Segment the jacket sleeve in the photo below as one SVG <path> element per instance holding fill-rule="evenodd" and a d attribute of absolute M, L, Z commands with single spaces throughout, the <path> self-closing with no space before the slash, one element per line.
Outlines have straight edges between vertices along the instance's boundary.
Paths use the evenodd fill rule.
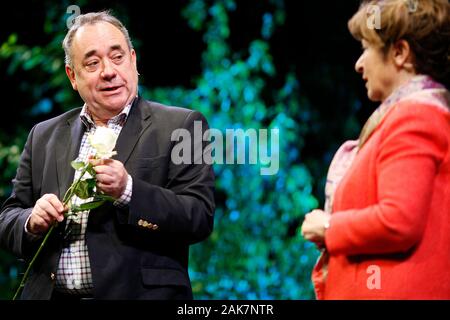
<path fill-rule="evenodd" d="M 35 238 L 27 236 L 24 229 L 25 223 L 33 208 L 34 204 L 32 188 L 31 161 L 31 154 L 33 135 L 35 128 L 33 128 L 30 133 L 21 156 L 16 175 L 13 181 L 13 190 L 11 195 L 4 203 L 1 209 L 0 218 L 0 247 L 9 251 L 18 257 L 26 258 L 35 248 Z"/>
<path fill-rule="evenodd" d="M 420 241 L 428 216 L 434 185 L 435 178 L 440 165 L 448 151 L 448 139 L 446 133 L 449 129 L 448 118 L 442 112 L 431 107 L 420 105 L 399 105 L 385 120 L 381 141 L 376 160 L 377 190 L 379 202 L 374 205 L 364 208 L 333 213 L 330 223 L 330 227 L 326 232 L 325 238 L 326 246 L 330 254 L 342 254 L 347 255 L 404 252 L 408 250 Z"/>
<path fill-rule="evenodd" d="M 119 216 L 124 214 L 127 219 L 126 223 L 141 226 L 143 221 L 150 224 L 148 232 L 171 234 L 180 239 L 184 239 L 189 243 L 194 243 L 203 240 L 212 232 L 215 206 L 214 195 L 214 173 L 211 165 L 206 163 L 202 157 L 206 147 L 206 141 L 195 141 L 194 128 L 195 122 L 202 123 L 201 138 L 208 127 L 206 119 L 198 112 L 190 112 L 185 119 L 181 129 L 191 137 L 190 147 L 192 163 L 175 164 L 170 156 L 167 175 L 167 185 L 163 187 L 152 184 L 147 181 L 133 177 L 132 196 L 128 207 L 120 210 Z"/>

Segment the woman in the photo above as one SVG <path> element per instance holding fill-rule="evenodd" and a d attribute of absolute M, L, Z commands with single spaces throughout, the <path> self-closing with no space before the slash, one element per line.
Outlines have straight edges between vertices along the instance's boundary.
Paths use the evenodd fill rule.
<path fill-rule="evenodd" d="M 450 299 L 450 101 L 448 87 L 449 66 L 450 6 L 447 0 L 381 0 L 383 1 L 365 1 L 349 22 L 349 30 L 355 38 L 361 41 L 364 51 L 354 66 L 365 82 L 370 100 L 382 102 L 364 126 L 358 141 L 345 143 L 338 151 L 330 167 L 328 177 L 326 211 L 315 210 L 306 215 L 302 228 L 304 238 L 319 245 L 324 251 L 313 271 L 313 281 L 318 299 Z M 369 24 L 370 15 L 378 12 L 381 24 L 378 29 Z"/>

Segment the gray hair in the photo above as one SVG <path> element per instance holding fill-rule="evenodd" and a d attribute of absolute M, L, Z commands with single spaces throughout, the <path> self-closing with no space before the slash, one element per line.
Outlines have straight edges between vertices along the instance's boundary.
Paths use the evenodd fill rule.
<path fill-rule="evenodd" d="M 92 25 L 101 22 L 107 22 L 113 25 L 121 31 L 125 38 L 127 42 L 129 49 L 134 49 L 130 39 L 128 31 L 125 27 L 117 18 L 112 15 L 107 11 L 103 11 L 99 12 L 95 12 L 83 14 L 76 17 L 73 24 L 68 31 L 62 43 L 63 48 L 65 53 L 65 63 L 73 68 L 73 63 L 72 59 L 71 50 L 73 39 L 78 29 L 85 25 Z"/>

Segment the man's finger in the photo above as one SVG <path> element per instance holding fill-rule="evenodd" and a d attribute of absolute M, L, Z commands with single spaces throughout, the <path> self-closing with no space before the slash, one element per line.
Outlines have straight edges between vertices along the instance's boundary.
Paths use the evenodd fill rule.
<path fill-rule="evenodd" d="M 34 210 L 33 214 L 34 218 L 38 219 L 39 220 L 41 219 L 48 223 L 51 223 L 52 219 L 46 212 L 39 207 L 36 207 Z"/>
<path fill-rule="evenodd" d="M 62 213 L 59 213 L 48 200 L 42 200 L 37 202 L 39 207 L 43 212 L 41 215 L 42 217 L 45 215 L 49 216 L 51 220 L 52 218 L 61 222 L 63 220 L 63 216 Z"/>
<path fill-rule="evenodd" d="M 97 165 L 99 166 L 94 166 L 94 170 L 95 170 L 97 174 L 103 174 L 101 173 L 105 174 L 110 173 L 112 171 L 110 166 L 104 165 Z"/>
<path fill-rule="evenodd" d="M 88 161 L 95 167 L 97 166 L 108 165 L 109 165 L 115 160 L 111 159 L 92 159 Z"/>
<path fill-rule="evenodd" d="M 33 229 L 37 229 L 40 231 L 44 231 L 49 227 L 49 223 L 44 219 L 41 217 L 37 215 L 34 218 L 33 224 L 34 224 Z M 31 225 L 31 220 L 30 223 Z"/>
<path fill-rule="evenodd" d="M 110 185 L 107 185 L 100 182 L 97 183 L 97 188 L 109 195 L 110 195 L 111 189 Z"/>
<path fill-rule="evenodd" d="M 55 196 L 54 197 L 50 197 L 48 200 L 51 205 L 56 209 L 58 213 L 60 213 L 64 212 L 64 207 L 60 200 Z"/>
<path fill-rule="evenodd" d="M 92 166 L 96 167 L 95 166 L 103 165 L 103 159 L 89 159 L 89 163 L 93 165 Z"/>
<path fill-rule="evenodd" d="M 113 183 L 116 180 L 111 175 L 105 174 L 97 174 L 96 177 L 97 181 L 103 184 L 104 184 L 108 185 Z"/>

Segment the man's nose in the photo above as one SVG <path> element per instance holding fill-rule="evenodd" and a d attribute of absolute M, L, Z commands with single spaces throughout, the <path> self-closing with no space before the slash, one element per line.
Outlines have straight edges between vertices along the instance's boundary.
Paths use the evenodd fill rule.
<path fill-rule="evenodd" d="M 103 63 L 103 69 L 100 75 L 101 75 L 102 78 L 106 80 L 114 78 L 116 75 L 116 71 L 111 61 L 110 61 L 106 59 L 105 60 Z"/>

